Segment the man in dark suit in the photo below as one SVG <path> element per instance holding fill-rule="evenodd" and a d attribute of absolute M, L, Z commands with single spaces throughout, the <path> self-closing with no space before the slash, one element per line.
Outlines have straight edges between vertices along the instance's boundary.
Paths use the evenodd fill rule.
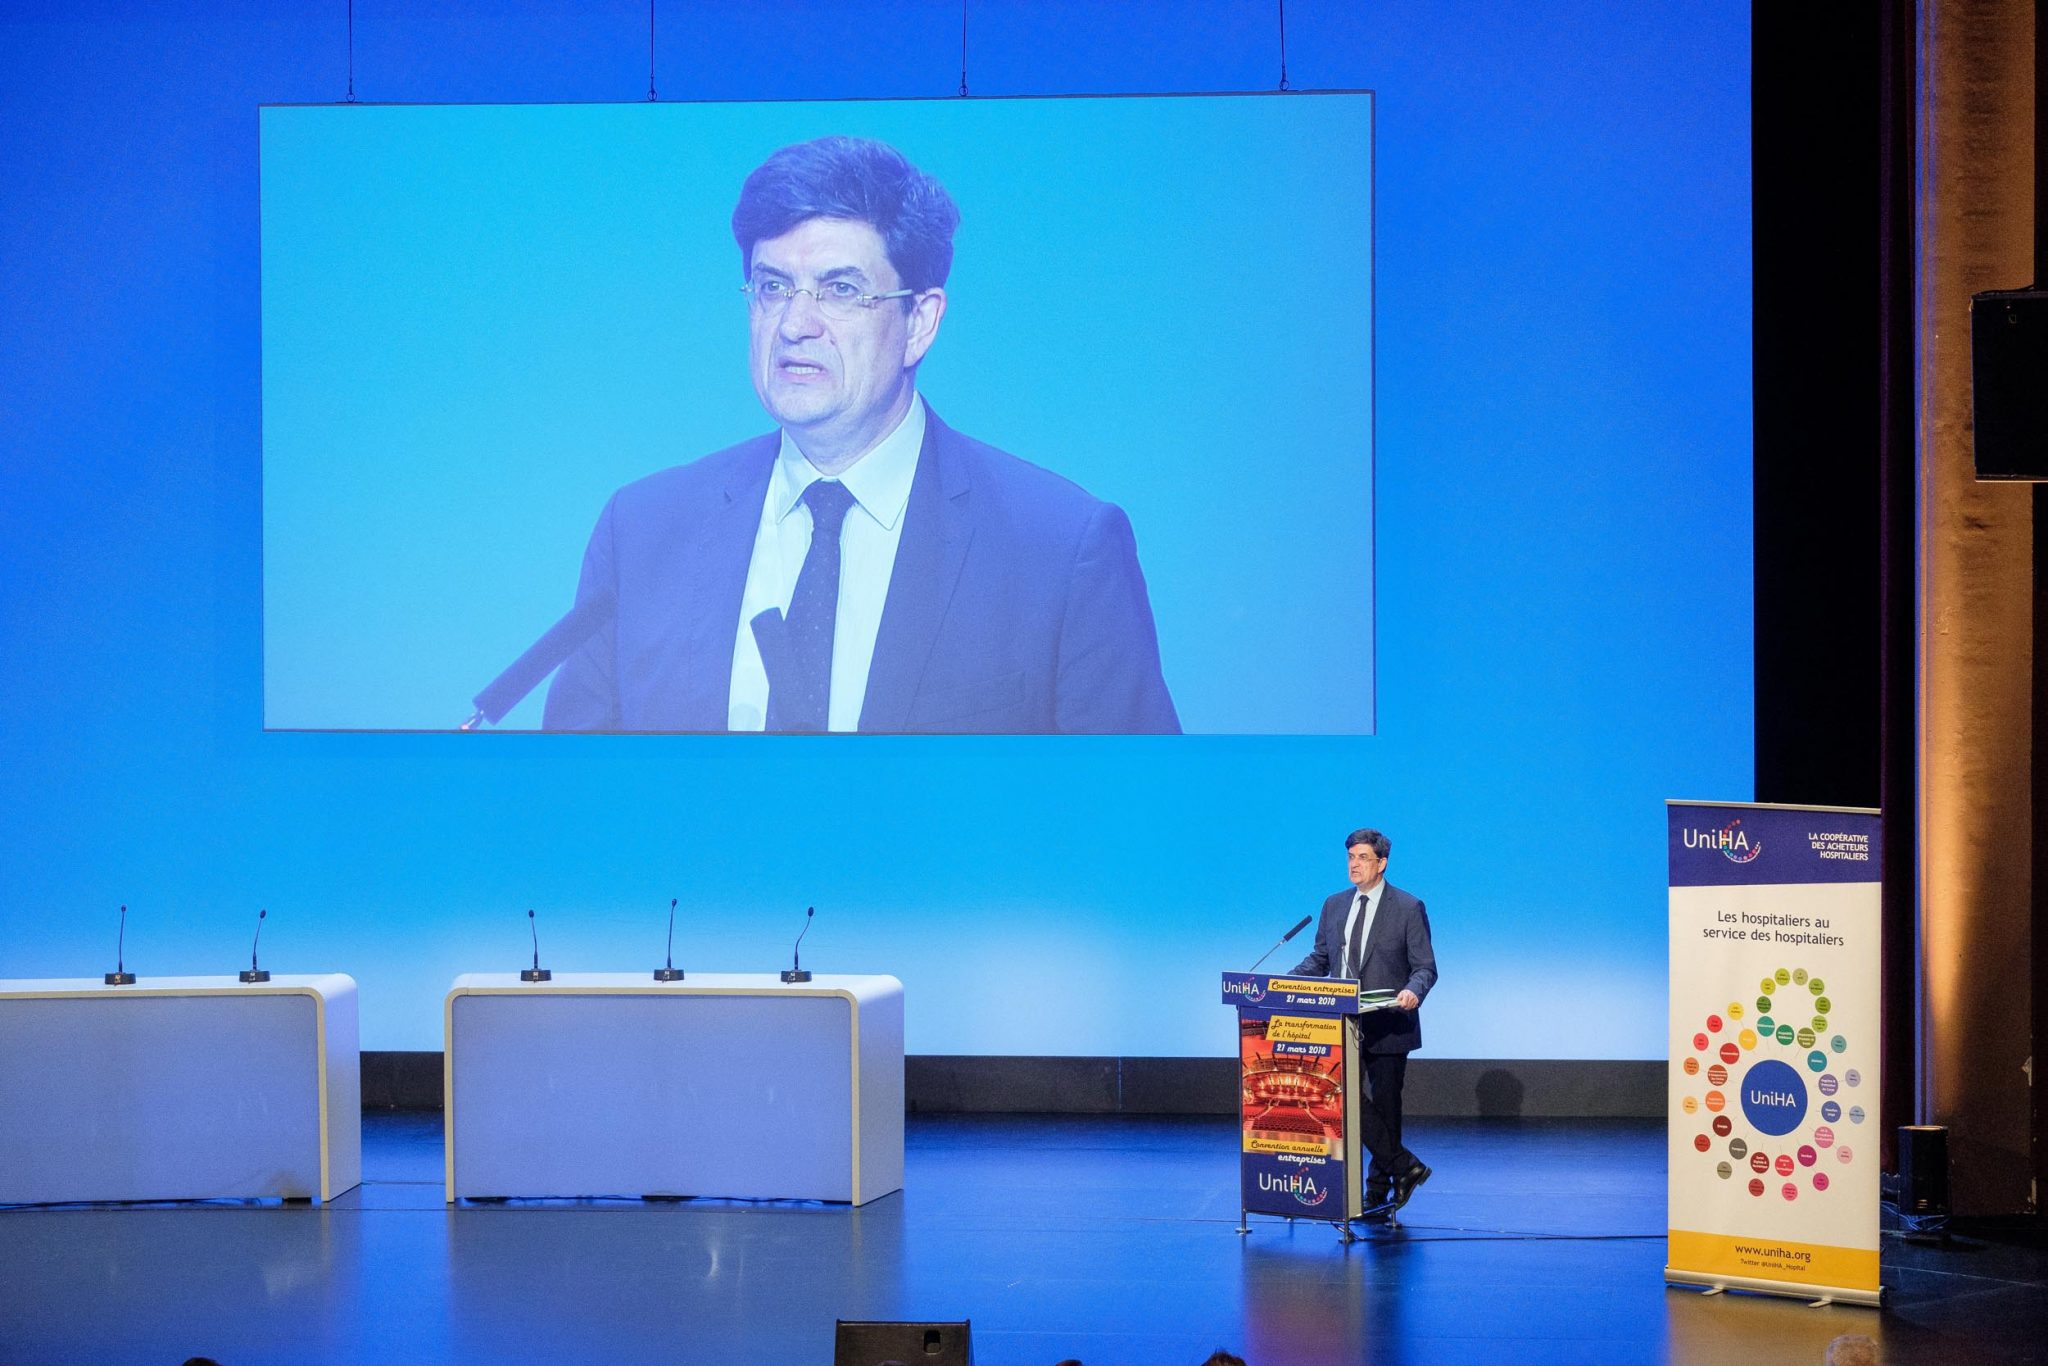
<path fill-rule="evenodd" d="M 1361 1059 L 1368 1086 L 1355 1117 L 1373 1157 L 1366 1188 L 1366 1207 L 1401 1206 L 1431 1172 L 1402 1145 L 1402 1090 L 1408 1053 L 1420 1046 L 1419 1007 L 1438 977 L 1424 902 L 1384 881 L 1391 843 L 1379 830 L 1354 830 L 1344 841 L 1352 890 L 1332 895 L 1324 903 L 1312 952 L 1294 969 L 1297 975 L 1357 979 L 1363 991 L 1396 990 L 1396 1008 L 1367 1013 L 1359 1018 Z"/>
<path fill-rule="evenodd" d="M 543 722 L 549 730 L 1176 733 L 1180 725 L 1161 673 L 1156 632 L 1128 518 L 1067 480 L 951 430 L 921 399 L 914 380 L 943 320 L 957 211 L 943 187 L 881 142 L 834 136 L 780 149 L 748 177 L 732 219 L 749 301 L 751 379 L 779 430 L 621 488 L 603 510 L 585 552 L 577 603 L 605 603 L 604 624 L 561 668 L 549 690 Z"/>

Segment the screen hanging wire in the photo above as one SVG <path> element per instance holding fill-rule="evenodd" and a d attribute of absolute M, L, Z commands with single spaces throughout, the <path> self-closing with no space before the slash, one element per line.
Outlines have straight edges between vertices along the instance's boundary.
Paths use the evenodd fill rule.
<path fill-rule="evenodd" d="M 655 102 L 659 99 L 656 88 L 655 39 L 655 0 L 649 0 L 649 80 L 647 102 Z"/>
<path fill-rule="evenodd" d="M 967 0 L 962 0 L 961 11 L 961 66 L 959 94 L 963 98 L 968 96 L 969 92 L 967 69 L 968 63 L 968 7 Z"/>
<path fill-rule="evenodd" d="M 1287 71 L 1286 40 L 1285 0 L 1278 0 L 1280 60 L 1280 69 L 1278 89 L 1284 92 L 1290 89 Z"/>
<path fill-rule="evenodd" d="M 345 103 L 355 103 L 356 99 L 353 86 L 353 0 L 347 1 L 346 45 L 347 77 Z"/>

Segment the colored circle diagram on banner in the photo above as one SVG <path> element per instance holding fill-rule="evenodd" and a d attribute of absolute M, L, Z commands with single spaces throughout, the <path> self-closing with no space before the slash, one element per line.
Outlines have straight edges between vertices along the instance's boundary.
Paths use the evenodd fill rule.
<path fill-rule="evenodd" d="M 1747 1010 L 1737 999 L 1699 1017 L 1677 1035 L 1685 1091 L 1678 1108 L 1689 1120 L 1688 1143 L 1712 1175 L 1759 1199 L 1774 1193 L 1789 1201 L 1830 1190 L 1829 1168 L 1839 1169 L 1855 1158 L 1848 1136 L 1867 1118 L 1863 1106 L 1846 1108 L 1836 1097 L 1861 1086 L 1862 1072 L 1849 1065 L 1854 1042 L 1830 1027 L 1835 1004 L 1824 981 L 1802 966 L 1786 965 L 1761 981 L 1762 992 L 1748 1003 L 1756 1014 L 1755 1029 L 1731 1027 Z M 1732 1184 L 1733 1175 L 1744 1169 L 1792 1178 L 1775 1187 L 1760 1180 Z"/>

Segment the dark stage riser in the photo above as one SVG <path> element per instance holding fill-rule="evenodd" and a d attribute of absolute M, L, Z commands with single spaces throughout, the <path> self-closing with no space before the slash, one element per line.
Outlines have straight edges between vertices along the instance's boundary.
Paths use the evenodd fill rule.
<path fill-rule="evenodd" d="M 913 1055 L 906 1058 L 906 1109 L 911 1114 L 1230 1115 L 1237 1111 L 1237 1061 L 1231 1058 L 1127 1058 Z M 1661 1118 L 1666 1111 L 1664 1060 L 1490 1060 L 1417 1058 L 1411 1062 L 1403 1092 L 1407 1114 L 1427 1118 Z M 439 1110 L 443 1097 L 441 1053 L 426 1051 L 365 1051 L 362 1056 L 363 1104 L 366 1110 Z"/>

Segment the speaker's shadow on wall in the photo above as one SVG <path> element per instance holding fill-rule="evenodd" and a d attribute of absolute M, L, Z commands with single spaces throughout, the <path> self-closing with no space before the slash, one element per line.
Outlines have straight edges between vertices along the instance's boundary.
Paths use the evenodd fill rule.
<path fill-rule="evenodd" d="M 1481 1117 L 1520 1117 L 1523 1112 L 1526 1088 L 1523 1082 L 1511 1072 L 1501 1067 L 1485 1070 L 1479 1077 L 1475 1085 L 1477 1112 Z"/>

